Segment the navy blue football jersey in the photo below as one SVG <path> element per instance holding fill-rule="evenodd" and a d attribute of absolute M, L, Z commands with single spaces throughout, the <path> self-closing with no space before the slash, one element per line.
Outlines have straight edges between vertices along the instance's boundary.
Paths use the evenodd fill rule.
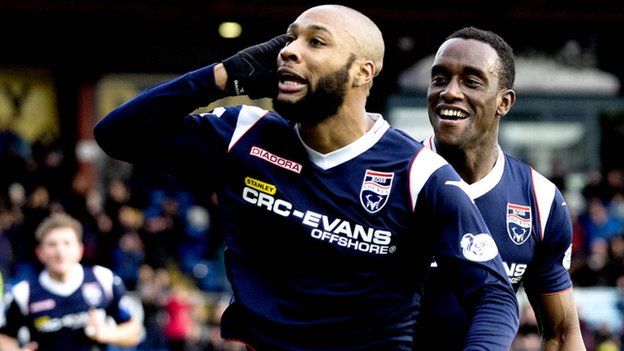
<path fill-rule="evenodd" d="M 63 283 L 53 280 L 45 270 L 38 277 L 17 283 L 7 294 L 5 304 L 5 315 L 0 329 L 0 333 L 16 337 L 20 328 L 24 326 L 28 328 L 31 340 L 38 342 L 38 351 L 56 351 L 60 350 L 85 351 L 93 351 L 103 345 L 98 345 L 85 334 L 84 327 L 88 317 L 88 312 L 91 308 L 104 311 L 118 323 L 127 322 L 131 317 L 128 302 L 125 297 L 125 289 L 120 278 L 112 273 L 109 269 L 100 266 L 88 267 L 79 266 L 68 282 Z"/>
<path fill-rule="evenodd" d="M 555 185 L 526 164 L 511 157 L 499 149 L 498 158 L 494 167 L 484 178 L 475 183 L 467 185 L 467 192 L 474 200 L 482 214 L 498 247 L 508 277 L 516 291 L 522 283 L 528 295 L 535 295 L 557 293 L 570 289 L 572 285 L 568 271 L 571 258 L 572 225 L 568 207 L 562 195 Z M 431 267 L 432 274 L 426 285 L 425 296 L 423 300 L 423 311 L 419 325 L 419 333 L 423 350 L 432 347 L 447 350 L 461 350 L 469 323 L 467 314 L 450 288 L 453 282 L 441 275 L 435 263 Z M 445 334 L 445 338 L 428 337 L 451 324 L 455 331 Z M 425 146 L 435 151 L 435 140 L 433 136 L 424 141 Z"/>
<path fill-rule="evenodd" d="M 299 129 L 274 112 L 251 106 L 218 108 L 209 114 L 188 114 L 198 107 L 205 106 L 219 96 L 211 66 L 150 89 L 114 111 L 97 124 L 95 131 L 96 140 L 111 156 L 137 164 L 156 165 L 189 180 L 206 191 L 216 191 L 227 248 L 225 254 L 227 274 L 233 289 L 233 300 L 222 317 L 222 333 L 224 337 L 243 341 L 258 351 L 299 350 L 410 350 L 419 304 L 419 293 L 433 253 L 455 283 L 456 291 L 473 305 L 481 304 L 471 333 L 475 336 L 468 347 L 507 350 L 517 327 L 517 303 L 492 239 L 475 205 L 466 194 L 459 176 L 443 159 L 403 133 L 395 130 L 378 114 L 367 115 L 375 122 L 371 130 L 351 144 L 325 155 L 308 147 L 300 138 Z"/>

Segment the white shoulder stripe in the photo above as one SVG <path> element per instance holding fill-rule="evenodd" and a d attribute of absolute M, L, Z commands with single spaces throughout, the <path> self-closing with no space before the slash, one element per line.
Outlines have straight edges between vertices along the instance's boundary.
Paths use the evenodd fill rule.
<path fill-rule="evenodd" d="M 102 286 L 106 295 L 110 299 L 113 295 L 113 273 L 110 269 L 100 266 L 93 266 L 93 272 L 96 278 Z"/>
<path fill-rule="evenodd" d="M 412 209 L 414 209 L 419 193 L 426 182 L 435 171 L 447 163 L 443 158 L 434 152 L 427 148 L 423 148 L 416 156 L 411 166 L 409 176 L 409 182 L 410 194 L 412 202 Z"/>
<path fill-rule="evenodd" d="M 267 114 L 268 111 L 261 108 L 255 106 L 251 106 L 243 105 L 239 114 L 236 127 L 229 144 L 228 149 L 228 153 L 232 148 L 249 129 L 258 121 Z"/>
<path fill-rule="evenodd" d="M 539 218 L 541 239 L 543 240 L 544 232 L 548 219 L 551 207 L 554 200 L 556 187 L 553 183 L 533 169 L 531 169 L 535 197 L 537 201 Z"/>
<path fill-rule="evenodd" d="M 19 307 L 23 315 L 28 315 L 28 303 L 30 296 L 29 297 L 30 291 L 30 285 L 28 281 L 24 280 L 15 285 L 12 290 L 14 300 Z"/>

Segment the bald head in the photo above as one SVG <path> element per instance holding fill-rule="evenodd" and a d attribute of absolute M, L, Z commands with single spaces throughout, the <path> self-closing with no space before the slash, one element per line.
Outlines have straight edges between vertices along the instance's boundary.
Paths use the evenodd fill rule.
<path fill-rule="evenodd" d="M 348 7 L 340 5 L 323 5 L 309 8 L 299 16 L 298 20 L 306 16 L 311 16 L 321 18 L 333 27 L 336 31 L 344 34 L 347 41 L 357 58 L 364 58 L 372 61 L 375 69 L 374 76 L 378 75 L 383 66 L 383 58 L 385 49 L 384 42 L 381 32 L 375 23 L 369 18 L 360 12 Z"/>

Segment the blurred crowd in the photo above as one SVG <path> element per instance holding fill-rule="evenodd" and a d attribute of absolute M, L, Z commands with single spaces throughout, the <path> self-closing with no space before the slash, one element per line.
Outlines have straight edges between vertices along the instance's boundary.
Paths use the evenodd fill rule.
<path fill-rule="evenodd" d="M 84 263 L 103 265 L 115 271 L 142 304 L 146 335 L 138 350 L 244 350 L 240 344 L 223 341 L 219 336 L 219 321 L 221 313 L 229 301 L 230 292 L 225 275 L 222 255 L 223 244 L 215 209 L 218 200 L 214 195 L 206 198 L 170 177 L 147 169 L 132 168 L 127 164 L 106 158 L 97 170 L 97 182 L 93 183 L 92 174 L 81 172 L 72 155 L 68 155 L 59 144 L 29 143 L 6 129 L 0 133 L 0 270 L 6 281 L 5 289 L 13 283 L 36 272 L 40 268 L 34 255 L 34 230 L 41 220 L 53 211 L 65 211 L 84 224 Z M 603 173 L 589 172 L 582 192 L 583 206 L 571 209 L 574 221 L 574 247 L 570 271 L 575 287 L 607 286 L 624 292 L 624 174 L 620 168 Z M 581 324 L 587 349 L 601 351 L 621 350 L 624 332 L 611 330 L 605 326 L 586 323 L 581 313 Z M 521 313 L 521 326 L 512 351 L 527 351 L 540 349 L 534 312 L 525 303 Z M 565 193 L 565 178 L 553 179 Z"/>

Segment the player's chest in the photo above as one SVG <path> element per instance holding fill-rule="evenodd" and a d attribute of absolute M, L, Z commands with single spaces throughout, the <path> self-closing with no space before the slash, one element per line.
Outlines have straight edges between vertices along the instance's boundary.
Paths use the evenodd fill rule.
<path fill-rule="evenodd" d="M 88 310 L 92 308 L 100 308 L 105 306 L 106 302 L 103 290 L 99 284 L 95 283 L 84 283 L 78 290 L 67 296 L 60 296 L 52 293 L 42 288 L 33 290 L 28 305 L 28 316 L 36 330 L 43 333 L 56 331 L 64 328 L 75 329 L 82 327 L 88 318 Z"/>

